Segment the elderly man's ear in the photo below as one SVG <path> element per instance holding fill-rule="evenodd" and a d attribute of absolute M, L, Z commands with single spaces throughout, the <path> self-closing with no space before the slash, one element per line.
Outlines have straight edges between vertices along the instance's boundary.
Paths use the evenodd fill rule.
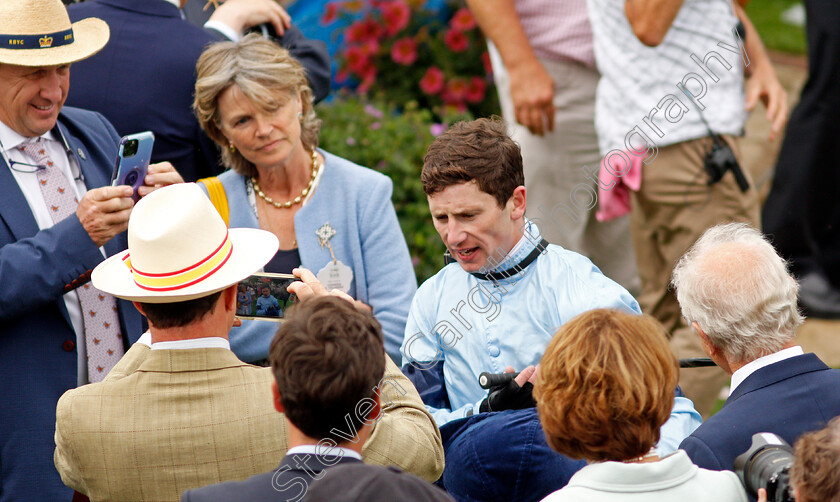
<path fill-rule="evenodd" d="M 696 321 L 691 323 L 692 328 L 695 330 L 699 337 L 703 348 L 706 353 L 714 360 L 716 354 L 720 352 L 714 345 L 708 336 L 705 332 L 699 325 Z"/>
<path fill-rule="evenodd" d="M 731 375 L 730 363 L 723 352 L 717 347 L 714 344 L 709 337 L 697 322 L 692 322 L 691 325 L 698 335 L 700 339 L 703 350 L 719 367 Z"/>

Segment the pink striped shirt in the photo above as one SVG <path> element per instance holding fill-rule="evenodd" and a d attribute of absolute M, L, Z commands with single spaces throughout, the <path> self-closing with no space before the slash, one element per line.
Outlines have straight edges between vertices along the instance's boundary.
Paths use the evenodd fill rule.
<path fill-rule="evenodd" d="M 533 49 L 538 57 L 553 60 L 578 62 L 590 67 L 595 67 L 592 33 L 588 17 L 586 0 L 515 0 L 515 8 L 521 23 Z"/>

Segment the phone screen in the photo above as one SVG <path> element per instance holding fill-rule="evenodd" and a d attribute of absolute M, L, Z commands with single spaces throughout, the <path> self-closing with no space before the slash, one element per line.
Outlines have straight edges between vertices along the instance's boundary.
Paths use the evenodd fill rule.
<path fill-rule="evenodd" d="M 282 320 L 285 311 L 296 302 L 296 296 L 287 291 L 287 287 L 293 282 L 299 280 L 292 275 L 288 274 L 258 273 L 250 276 L 244 280 L 239 282 L 237 286 L 237 317 L 244 319 L 257 319 L 277 321 Z"/>

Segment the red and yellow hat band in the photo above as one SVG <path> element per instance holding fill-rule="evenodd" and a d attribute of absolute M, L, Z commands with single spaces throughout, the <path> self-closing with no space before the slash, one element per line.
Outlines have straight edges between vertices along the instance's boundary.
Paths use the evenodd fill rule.
<path fill-rule="evenodd" d="M 213 274 L 224 265 L 231 256 L 233 247 L 227 231 L 221 245 L 208 256 L 191 266 L 178 271 L 158 274 L 141 272 L 132 266 L 129 253 L 122 259 L 134 276 L 134 282 L 141 288 L 151 291 L 171 291 L 185 288 L 200 282 Z"/>

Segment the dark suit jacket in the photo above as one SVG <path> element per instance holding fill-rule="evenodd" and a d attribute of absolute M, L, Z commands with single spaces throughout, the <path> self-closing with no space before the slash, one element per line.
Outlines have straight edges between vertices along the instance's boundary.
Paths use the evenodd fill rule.
<path fill-rule="evenodd" d="M 187 491 L 182 496 L 181 502 L 208 502 L 212 501 L 225 502 L 244 501 L 242 502 L 261 501 L 283 502 L 302 499 L 312 481 L 321 478 L 323 470 L 332 466 L 353 463 L 362 463 L 358 459 L 347 457 L 324 456 L 305 454 L 293 454 L 285 456 L 279 467 L 271 472 L 253 476 L 242 482 L 227 482 Z"/>
<path fill-rule="evenodd" d="M 815 354 L 809 353 L 781 361 L 762 368 L 749 376 L 737 387 L 719 412 L 710 418 L 681 443 L 680 448 L 685 450 L 693 462 L 703 468 L 714 470 L 732 470 L 735 457 L 747 450 L 751 443 L 752 435 L 759 432 L 771 432 L 780 436 L 792 445 L 802 433 L 821 428 L 832 418 L 840 414 L 840 370 L 829 369 Z"/>
<path fill-rule="evenodd" d="M 316 103 L 322 100 L 329 94 L 331 82 L 331 67 L 330 58 L 326 44 L 322 41 L 307 38 L 297 27 L 293 26 L 286 30 L 282 37 L 277 35 L 273 28 L 267 27 L 269 37 L 277 43 L 289 50 L 294 57 L 300 61 L 306 70 Z M 200 27 L 204 25 L 211 15 L 214 9 L 212 5 L 205 10 L 206 0 L 187 0 L 183 8 L 184 17 L 189 22 Z M 255 27 L 248 31 L 260 32 L 259 27 Z M 214 31 L 221 38 L 221 35 Z"/>
<path fill-rule="evenodd" d="M 72 21 L 90 17 L 102 18 L 111 27 L 110 40 L 103 50 L 92 57 L 73 64 L 71 72 L 73 79 L 66 104 L 100 112 L 111 121 L 121 136 L 150 129 L 156 135 L 151 162 L 171 161 L 187 182 L 219 173 L 217 146 L 202 132 L 191 109 L 195 80 L 195 64 L 204 47 L 217 40 L 211 34 L 182 20 L 178 8 L 164 0 L 88 0 L 67 7 Z"/>
<path fill-rule="evenodd" d="M 111 31 L 110 41 L 103 50 L 92 57 L 74 64 L 72 68 L 73 84 L 70 89 L 67 104 L 101 112 L 112 122 L 121 136 L 150 129 L 156 136 L 151 162 L 171 161 L 187 182 L 221 173 L 217 147 L 202 131 L 191 109 L 196 76 L 195 65 L 204 47 L 220 38 L 217 33 L 197 27 L 182 19 L 178 8 L 164 0 L 88 0 L 67 7 L 72 21 L 90 17 L 97 17 L 107 22 Z M 308 64 L 318 67 L 319 43 L 307 40 L 295 29 L 297 36 L 288 34 L 291 53 Z M 329 60 L 324 46 L 321 67 L 326 68 L 326 90 L 329 85 Z M 323 73 L 322 69 L 310 70 L 310 75 Z"/>
<path fill-rule="evenodd" d="M 89 281 L 91 270 L 104 258 L 74 214 L 50 228 L 40 231 L 24 197 L 5 162 L 0 157 L 0 374 L 6 391 L 0 413 L 0 501 L 22 501 L 69 500 L 73 493 L 62 484 L 53 462 L 56 402 L 64 392 L 77 386 L 77 364 L 76 337 L 61 295 Z M 63 133 L 69 150 L 79 163 L 87 188 L 108 185 L 117 147 L 118 138 L 112 126 L 99 114 L 65 107 L 58 119 L 58 127 Z M 122 331 L 132 343 L 141 335 L 141 317 L 129 302 L 118 301 Z M 126 236 L 123 232 L 104 246 L 109 256 L 126 248 Z"/>

